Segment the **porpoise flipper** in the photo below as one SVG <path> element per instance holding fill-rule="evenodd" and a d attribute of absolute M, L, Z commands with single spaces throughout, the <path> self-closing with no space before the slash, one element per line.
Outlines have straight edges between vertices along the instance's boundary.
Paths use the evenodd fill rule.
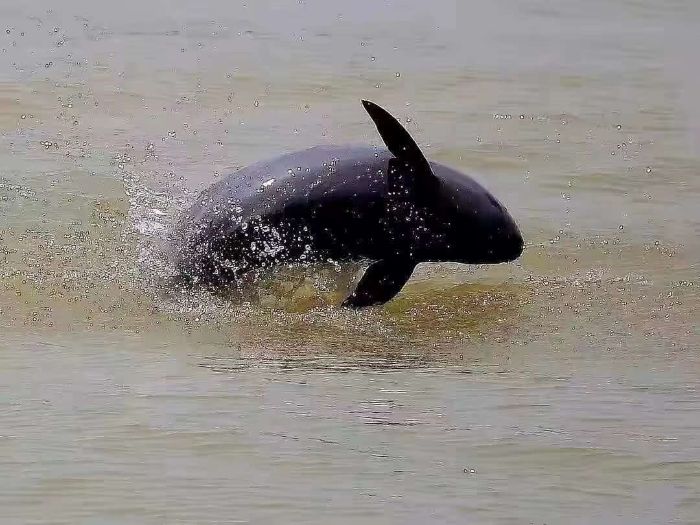
<path fill-rule="evenodd" d="M 409 279 L 416 265 L 415 261 L 405 260 L 379 260 L 368 267 L 356 288 L 348 298 L 343 302 L 342 307 L 358 308 L 385 303 L 393 298 L 401 289 Z"/>

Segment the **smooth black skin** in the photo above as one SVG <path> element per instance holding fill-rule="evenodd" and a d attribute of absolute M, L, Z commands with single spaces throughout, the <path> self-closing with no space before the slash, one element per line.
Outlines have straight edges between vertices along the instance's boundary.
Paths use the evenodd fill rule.
<path fill-rule="evenodd" d="M 372 262 L 354 292 L 343 302 L 344 306 L 356 308 L 385 303 L 394 297 L 408 280 L 418 262 L 447 261 L 475 264 L 508 262 L 520 257 L 523 247 L 523 240 L 516 224 L 503 206 L 486 190 L 470 177 L 444 165 L 428 161 L 405 129 L 387 112 L 374 103 L 362 101 L 388 149 L 380 149 L 364 146 L 317 146 L 246 167 L 226 177 L 203 192 L 183 219 L 179 269 L 191 282 L 216 287 L 239 281 L 245 274 L 283 264 L 332 260 L 337 262 L 367 260 Z"/>

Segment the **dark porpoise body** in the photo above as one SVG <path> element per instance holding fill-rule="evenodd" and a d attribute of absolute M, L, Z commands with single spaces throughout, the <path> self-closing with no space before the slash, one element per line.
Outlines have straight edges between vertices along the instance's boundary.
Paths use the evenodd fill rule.
<path fill-rule="evenodd" d="M 523 246 L 522 237 L 514 221 L 503 206 L 486 190 L 471 178 L 449 167 L 427 160 L 406 130 L 387 112 L 371 102 L 362 101 L 388 149 L 379 149 L 363 146 L 318 146 L 246 167 L 217 182 L 201 194 L 182 222 L 183 244 L 179 249 L 179 270 L 191 282 L 216 287 L 238 282 L 247 273 L 284 264 L 329 261 L 342 262 L 367 260 L 372 262 L 354 291 L 344 302 L 343 306 L 358 307 L 384 303 L 394 297 L 408 280 L 418 262 L 447 261 L 475 264 L 508 262 L 520 257 Z"/>

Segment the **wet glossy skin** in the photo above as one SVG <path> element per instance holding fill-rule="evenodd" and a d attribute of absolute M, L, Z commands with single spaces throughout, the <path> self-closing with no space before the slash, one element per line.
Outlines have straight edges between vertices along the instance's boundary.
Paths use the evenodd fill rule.
<path fill-rule="evenodd" d="M 389 151 L 365 146 L 318 146 L 252 165 L 229 175 L 203 192 L 182 222 L 186 242 L 180 268 L 195 280 L 215 284 L 230 281 L 249 271 L 291 261 L 333 260 L 337 261 L 410 259 L 415 262 L 430 261 L 451 261 L 467 263 L 496 263 L 510 261 L 521 255 L 523 241 L 516 224 L 502 205 L 486 190 L 471 178 L 453 169 L 434 162 L 429 164 L 440 183 L 424 195 L 412 194 L 398 198 L 391 192 L 387 181 L 388 165 L 393 156 Z"/>

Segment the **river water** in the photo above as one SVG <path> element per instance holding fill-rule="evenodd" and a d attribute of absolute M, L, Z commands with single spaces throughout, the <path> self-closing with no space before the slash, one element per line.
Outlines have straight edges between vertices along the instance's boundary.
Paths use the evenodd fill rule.
<path fill-rule="evenodd" d="M 0 332 L 0 523 L 700 523 L 700 278 L 700 115 L 697 59 L 700 4 L 687 0 L 544 1 L 282 0 L 253 2 L 36 1 L 0 3 Z M 423 265 L 399 297 L 385 306 L 356 313 L 337 308 L 353 272 L 331 270 L 273 277 L 250 296 L 234 300 L 168 289 L 163 248 L 174 220 L 199 191 L 225 173 L 276 154 L 321 143 L 379 143 L 376 131 L 358 101 L 363 97 L 384 105 L 405 123 L 429 157 L 471 173 L 504 202 L 520 225 L 528 246 L 518 263 L 488 267 Z"/>

